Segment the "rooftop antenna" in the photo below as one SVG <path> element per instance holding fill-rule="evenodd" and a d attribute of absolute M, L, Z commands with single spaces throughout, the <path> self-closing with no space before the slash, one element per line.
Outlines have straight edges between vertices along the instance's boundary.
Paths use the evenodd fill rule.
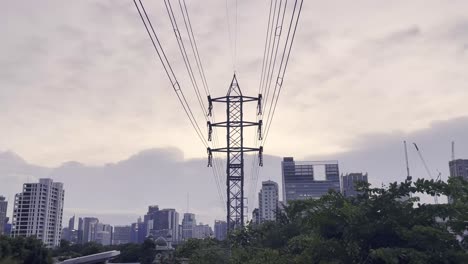
<path fill-rule="evenodd" d="M 453 162 L 455 159 L 455 143 L 453 140 L 451 143 L 451 158 Z"/>
<path fill-rule="evenodd" d="M 189 193 L 187 193 L 187 207 L 186 212 L 189 213 Z"/>

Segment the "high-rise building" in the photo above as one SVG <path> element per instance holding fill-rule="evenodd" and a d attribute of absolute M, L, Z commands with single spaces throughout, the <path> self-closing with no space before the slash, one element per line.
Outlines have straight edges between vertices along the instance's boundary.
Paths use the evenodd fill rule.
<path fill-rule="evenodd" d="M 260 222 L 269 221 L 276 221 L 276 214 L 278 210 L 279 195 L 278 192 L 278 184 L 273 181 L 262 181 L 262 187 L 259 193 L 259 212 Z"/>
<path fill-rule="evenodd" d="M 353 196 L 357 196 L 358 193 L 355 188 L 356 183 L 361 182 L 368 182 L 368 176 L 366 172 L 366 174 L 360 173 L 350 173 L 348 174 L 340 176 L 342 177 L 341 184 L 342 182 L 342 192 L 344 196 L 349 197 Z"/>
<path fill-rule="evenodd" d="M 196 225 L 196 223 L 195 214 L 189 213 L 184 213 L 184 216 L 182 222 L 182 238 L 184 241 L 194 237 L 193 232 L 194 228 Z"/>
<path fill-rule="evenodd" d="M 84 217 L 83 220 L 83 228 L 82 243 L 86 243 L 90 242 L 95 241 L 96 233 L 96 226 L 99 222 L 99 220 L 97 218 L 93 217 Z"/>
<path fill-rule="evenodd" d="M 153 227 L 150 232 L 154 238 L 162 237 L 169 241 L 173 243 L 177 243 L 179 239 L 179 215 L 175 209 L 163 209 L 156 212 L 156 216 L 153 220 Z"/>
<path fill-rule="evenodd" d="M 214 235 L 217 240 L 225 240 L 227 236 L 227 221 L 215 220 L 214 227 Z"/>
<path fill-rule="evenodd" d="M 338 192 L 340 191 L 339 171 L 338 162 L 336 161 L 299 161 L 301 162 L 294 161 L 293 157 L 285 157 L 282 162 L 283 199 L 285 203 L 290 201 L 311 198 L 319 198 L 330 190 Z M 323 179 L 319 179 L 320 173 L 321 170 L 323 172 Z"/>
<path fill-rule="evenodd" d="M 70 218 L 69 221 L 68 227 L 70 230 L 74 230 L 75 228 L 75 216 L 74 216 Z"/>
<path fill-rule="evenodd" d="M 153 229 L 154 223 L 158 221 L 157 218 L 158 220 L 159 207 L 156 205 L 152 205 L 148 207 L 148 212 L 144 215 L 143 220 L 139 225 L 138 229 L 139 235 L 139 239 L 141 243 L 150 235 L 150 231 Z"/>
<path fill-rule="evenodd" d="M 258 208 L 255 208 L 252 212 L 252 220 L 251 220 L 253 224 L 260 224 L 261 220 L 260 222 L 260 212 Z"/>
<path fill-rule="evenodd" d="M 61 237 L 64 194 L 63 183 L 55 182 L 51 179 L 40 179 L 38 183 L 25 183 L 23 186 L 23 192 L 15 195 L 15 203 L 13 215 L 13 226 L 12 237 L 25 236 L 35 236 L 42 241 L 46 246 L 51 247 L 59 246 Z"/>
<path fill-rule="evenodd" d="M 0 235 L 4 235 L 5 233 L 5 229 L 7 222 L 7 208 L 8 202 L 7 202 L 5 197 L 4 196 L 0 196 Z"/>
<path fill-rule="evenodd" d="M 113 229 L 111 225 L 101 223 L 97 223 L 95 226 L 95 235 L 93 241 L 100 244 L 105 245 L 111 245 L 112 241 Z"/>
<path fill-rule="evenodd" d="M 463 179 L 468 180 L 468 159 L 457 159 L 449 162 L 450 173 L 450 177 L 463 177 Z"/>
<path fill-rule="evenodd" d="M 85 242 L 83 242 L 84 226 L 84 223 L 83 218 L 80 217 L 78 220 L 78 224 L 77 237 L 77 243 L 81 244 Z"/>
<path fill-rule="evenodd" d="M 132 227 L 128 225 L 126 226 L 115 226 L 114 228 L 113 235 L 113 239 L 112 243 L 113 245 L 126 244 L 131 242 L 131 239 Z"/>
<path fill-rule="evenodd" d="M 133 223 L 131 224 L 130 239 L 130 243 L 141 243 L 138 238 L 138 221 L 137 223 Z"/>
<path fill-rule="evenodd" d="M 213 231 L 211 227 L 207 224 L 205 225 L 201 223 L 200 224 L 195 226 L 193 230 L 193 238 L 200 239 L 202 239 L 212 237 L 213 233 Z"/>
<path fill-rule="evenodd" d="M 66 240 L 72 243 L 73 244 L 78 243 L 79 239 L 79 230 L 76 230 L 75 227 L 75 216 L 74 216 L 69 219 L 68 227 L 63 228 L 62 231 L 62 239 Z"/>

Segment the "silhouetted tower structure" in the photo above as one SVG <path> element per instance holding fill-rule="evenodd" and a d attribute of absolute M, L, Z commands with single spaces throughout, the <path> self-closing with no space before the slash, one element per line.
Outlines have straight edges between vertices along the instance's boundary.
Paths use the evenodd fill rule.
<path fill-rule="evenodd" d="M 226 96 L 215 98 L 208 96 L 209 108 L 209 116 L 213 107 L 213 102 L 226 103 L 226 110 L 227 120 L 223 122 L 212 123 L 208 121 L 208 140 L 211 141 L 213 127 L 226 127 L 227 135 L 226 133 L 227 146 L 219 148 L 208 148 L 208 166 L 212 166 L 212 152 L 225 152 L 227 155 L 227 162 L 226 169 L 227 177 L 226 181 L 227 193 L 226 199 L 227 213 L 227 224 L 228 232 L 244 226 L 244 152 L 259 152 L 259 165 L 262 166 L 263 162 L 262 156 L 263 148 L 245 147 L 243 142 L 244 136 L 244 127 L 256 126 L 259 140 L 262 138 L 262 121 L 254 122 L 244 121 L 243 112 L 243 104 L 249 102 L 257 102 L 257 115 L 261 115 L 261 94 L 257 97 L 243 96 L 237 81 L 235 73 Z"/>

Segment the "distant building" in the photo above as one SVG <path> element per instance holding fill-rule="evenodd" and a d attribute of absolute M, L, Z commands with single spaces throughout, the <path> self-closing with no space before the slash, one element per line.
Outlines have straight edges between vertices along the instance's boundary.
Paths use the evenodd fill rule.
<path fill-rule="evenodd" d="M 255 208 L 252 212 L 252 220 L 251 220 L 253 224 L 259 224 L 261 223 L 260 216 L 260 212 L 258 208 Z"/>
<path fill-rule="evenodd" d="M 208 238 L 213 236 L 213 231 L 211 227 L 207 224 L 205 225 L 201 223 L 200 224 L 195 226 L 193 230 L 193 238 L 201 239 Z"/>
<path fill-rule="evenodd" d="M 179 237 L 179 215 L 175 209 L 163 209 L 156 212 L 156 216 L 153 220 L 153 227 L 150 232 L 153 237 L 155 238 L 159 237 L 163 237 L 167 240 L 175 244 L 178 243 Z"/>
<path fill-rule="evenodd" d="M 8 203 L 5 198 L 4 196 L 0 196 L 0 235 L 4 235 L 5 233 L 5 229 L 7 222 L 7 209 Z"/>
<path fill-rule="evenodd" d="M 196 224 L 195 214 L 189 213 L 184 213 L 184 216 L 182 222 L 182 239 L 185 241 L 189 239 L 194 237 L 193 233 L 195 228 Z"/>
<path fill-rule="evenodd" d="M 137 223 L 133 223 L 131 224 L 130 237 L 130 243 L 140 243 L 138 239 L 138 221 Z"/>
<path fill-rule="evenodd" d="M 83 244 L 86 243 L 90 242 L 95 241 L 96 235 L 96 226 L 99 222 L 99 220 L 97 218 L 93 217 L 87 217 L 83 218 L 83 229 L 82 242 Z"/>
<path fill-rule="evenodd" d="M 367 183 L 368 181 L 368 176 L 366 172 L 366 174 L 360 173 L 348 173 L 350 174 L 342 175 L 342 181 L 341 179 L 342 185 L 342 192 L 345 197 L 348 197 L 357 196 L 358 193 L 355 188 L 357 182 L 363 182 Z"/>
<path fill-rule="evenodd" d="M 259 193 L 259 214 L 260 222 L 269 221 L 276 221 L 276 214 L 278 210 L 279 195 L 278 192 L 278 184 L 273 181 L 262 181 L 262 187 Z"/>
<path fill-rule="evenodd" d="M 69 221 L 68 227 L 70 230 L 74 230 L 75 228 L 75 216 L 74 216 L 70 218 Z"/>
<path fill-rule="evenodd" d="M 339 171 L 338 161 L 316 161 L 306 162 L 302 161 L 300 162 L 294 161 L 293 157 L 285 157 L 282 162 L 283 199 L 285 203 L 294 200 L 298 200 L 310 198 L 319 198 L 330 190 L 338 192 L 340 191 Z M 324 179 L 318 179 L 318 174 L 319 168 L 323 169 Z"/>
<path fill-rule="evenodd" d="M 84 223 L 83 218 L 80 217 L 78 220 L 78 224 L 77 239 L 77 243 L 82 244 L 83 242 L 83 237 L 84 231 L 83 233 L 84 227 Z"/>
<path fill-rule="evenodd" d="M 6 223 L 5 226 L 4 231 L 4 235 L 9 236 L 11 235 L 12 228 L 12 224 L 10 223 Z"/>
<path fill-rule="evenodd" d="M 463 179 L 468 180 L 468 159 L 457 159 L 449 162 L 450 173 L 450 177 L 463 177 Z"/>
<path fill-rule="evenodd" d="M 73 227 L 75 227 L 75 216 L 74 216 L 70 218 L 69 221 L 68 227 L 63 228 L 62 231 L 62 239 L 70 242 L 73 244 L 79 243 L 79 230 L 77 230 Z"/>
<path fill-rule="evenodd" d="M 227 221 L 215 220 L 214 227 L 214 235 L 216 239 L 221 241 L 226 239 L 227 237 Z"/>
<path fill-rule="evenodd" d="M 113 245 L 126 244 L 131 242 L 131 236 L 132 226 L 126 225 L 128 226 L 115 226 L 114 228 L 113 235 L 113 239 L 112 243 Z"/>
<path fill-rule="evenodd" d="M 112 241 L 113 229 L 111 225 L 101 223 L 97 223 L 95 226 L 95 235 L 93 241 L 100 244 L 107 246 L 112 244 Z"/>
<path fill-rule="evenodd" d="M 153 228 L 155 222 L 157 222 L 159 210 L 159 207 L 156 205 L 152 205 L 148 207 L 148 212 L 144 215 L 143 220 L 138 226 L 139 238 L 140 243 L 144 243 L 143 242 L 150 234 L 150 232 Z"/>
<path fill-rule="evenodd" d="M 23 186 L 23 192 L 15 195 L 15 203 L 13 215 L 13 226 L 12 237 L 25 236 L 35 236 L 42 241 L 49 248 L 59 246 L 61 237 L 64 194 L 63 183 L 55 182 L 51 179 L 40 179 L 38 183 L 25 183 Z"/>

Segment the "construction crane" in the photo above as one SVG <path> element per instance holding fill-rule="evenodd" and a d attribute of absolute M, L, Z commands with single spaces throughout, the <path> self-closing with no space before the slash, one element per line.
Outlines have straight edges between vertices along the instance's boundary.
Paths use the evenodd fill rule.
<path fill-rule="evenodd" d="M 416 143 L 413 143 L 418 154 L 421 160 L 428 175 L 431 179 L 435 179 L 434 178 L 431 173 L 425 160 L 423 157 L 421 152 Z M 437 194 L 435 195 L 434 196 L 434 203 L 437 204 L 438 204 L 438 198 Z M 441 173 L 439 171 L 439 174 L 436 180 L 440 180 Z"/>

